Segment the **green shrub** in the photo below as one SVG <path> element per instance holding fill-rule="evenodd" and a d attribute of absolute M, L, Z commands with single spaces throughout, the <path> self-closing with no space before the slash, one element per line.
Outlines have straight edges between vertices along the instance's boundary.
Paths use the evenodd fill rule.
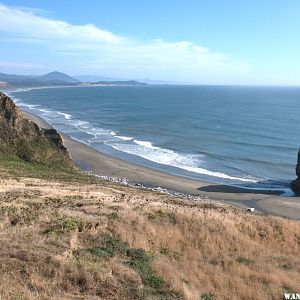
<path fill-rule="evenodd" d="M 149 219 L 153 221 L 158 221 L 165 220 L 173 224 L 176 224 L 177 222 L 175 214 L 171 212 L 165 211 L 164 211 L 160 209 L 153 213 L 149 213 L 148 216 Z"/>
<path fill-rule="evenodd" d="M 241 264 L 248 265 L 254 264 L 254 260 L 249 259 L 244 257 L 238 257 L 236 260 L 237 262 Z"/>
<path fill-rule="evenodd" d="M 158 295 L 161 297 L 158 299 L 171 299 L 178 298 L 178 294 L 168 289 L 164 288 L 164 284 L 163 279 L 156 274 L 155 273 L 152 268 L 152 264 L 154 257 L 153 253 L 147 253 L 144 249 L 130 248 L 128 244 L 124 242 L 119 238 L 113 235 L 109 234 L 103 234 L 100 239 L 100 244 L 98 247 L 87 249 L 88 252 L 92 255 L 101 258 L 107 258 L 111 257 L 120 256 L 125 259 L 125 264 L 136 271 L 140 276 L 145 287 L 141 292 L 145 295 Z"/>
<path fill-rule="evenodd" d="M 100 239 L 100 246 L 95 248 L 89 249 L 87 250 L 92 254 L 101 257 L 113 257 L 117 255 L 125 255 L 128 248 L 128 245 L 117 237 L 113 235 L 108 234 L 104 234 Z"/>
<path fill-rule="evenodd" d="M 34 152 L 35 152 L 32 146 L 27 141 L 23 140 L 18 140 L 16 148 L 17 156 L 22 159 L 29 162 L 32 162 L 34 157 Z"/>
<path fill-rule="evenodd" d="M 108 219 L 119 221 L 123 220 L 122 219 L 122 218 L 117 212 L 113 212 L 109 214 L 107 214 Z"/>
<path fill-rule="evenodd" d="M 207 293 L 203 293 L 201 296 L 201 300 L 214 300 L 213 296 L 211 295 L 213 294 Z"/>
<path fill-rule="evenodd" d="M 294 269 L 294 265 L 291 263 L 288 263 L 281 265 L 281 268 L 287 271 L 292 271 Z"/>
<path fill-rule="evenodd" d="M 218 265 L 218 261 L 213 259 L 209 261 L 209 264 L 214 265 L 214 266 Z"/>
<path fill-rule="evenodd" d="M 51 227 L 45 230 L 43 233 L 48 236 L 57 236 L 62 234 L 68 232 L 75 230 L 76 228 L 83 227 L 83 225 L 81 221 L 73 218 L 69 218 L 67 219 L 62 219 L 58 221 L 58 223 Z"/>

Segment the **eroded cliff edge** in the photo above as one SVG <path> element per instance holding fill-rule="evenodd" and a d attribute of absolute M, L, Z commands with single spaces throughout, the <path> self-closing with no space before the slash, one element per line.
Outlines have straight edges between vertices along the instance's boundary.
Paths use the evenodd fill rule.
<path fill-rule="evenodd" d="M 26 119 L 20 110 L 15 104 L 12 99 L 3 93 L 0 92 L 0 157 L 7 156 L 16 156 L 26 161 L 43 163 L 48 164 L 58 164 L 70 167 L 75 167 L 68 151 L 64 145 L 61 135 L 54 129 L 43 129 L 33 122 Z"/>

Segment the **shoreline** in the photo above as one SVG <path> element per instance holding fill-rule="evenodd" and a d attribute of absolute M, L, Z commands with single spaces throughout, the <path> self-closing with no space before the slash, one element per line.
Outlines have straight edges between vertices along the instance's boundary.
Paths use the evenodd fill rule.
<path fill-rule="evenodd" d="M 104 154 L 89 146 L 71 138 L 65 134 L 61 133 L 64 143 L 77 167 L 85 171 L 90 171 L 95 175 L 101 177 L 107 177 L 119 179 L 125 179 L 134 185 L 154 189 L 165 189 L 169 191 L 201 198 L 236 206 L 245 209 L 249 207 L 254 207 L 257 212 L 271 214 L 292 219 L 300 220 L 300 197 L 284 197 L 279 195 L 274 191 L 265 191 L 248 189 L 231 186 L 200 181 L 174 175 L 142 166 Z M 51 128 L 53 127 L 40 117 L 31 113 L 22 111 L 24 117 L 34 122 L 42 128 Z"/>

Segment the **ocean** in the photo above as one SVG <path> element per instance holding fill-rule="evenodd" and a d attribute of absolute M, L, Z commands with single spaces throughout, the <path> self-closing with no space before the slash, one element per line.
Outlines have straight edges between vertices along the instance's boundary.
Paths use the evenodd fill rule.
<path fill-rule="evenodd" d="M 104 153 L 145 166 L 181 176 L 218 183 L 265 189 L 281 189 L 289 187 L 289 182 L 295 178 L 295 167 L 299 143 L 300 124 L 299 120 L 300 110 L 300 88 L 292 87 L 249 87 L 227 86 L 101 86 L 97 87 L 66 87 L 23 90 L 9 93 L 23 110 L 40 116 L 60 131 Z"/>

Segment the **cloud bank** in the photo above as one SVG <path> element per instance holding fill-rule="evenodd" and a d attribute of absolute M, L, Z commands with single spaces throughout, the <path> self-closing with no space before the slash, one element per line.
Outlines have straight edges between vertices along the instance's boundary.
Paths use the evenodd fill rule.
<path fill-rule="evenodd" d="M 37 45 L 46 49 L 54 54 L 62 57 L 66 63 L 73 64 L 75 73 L 85 72 L 96 74 L 104 71 L 111 74 L 129 77 L 148 77 L 173 80 L 188 80 L 197 79 L 201 80 L 206 77 L 228 74 L 241 74 L 247 72 L 252 68 L 246 63 L 235 59 L 225 54 L 213 51 L 196 43 L 189 41 L 172 42 L 161 39 L 154 39 L 146 41 L 142 41 L 119 35 L 98 27 L 92 24 L 78 25 L 59 20 L 52 19 L 39 15 L 39 11 L 35 9 L 9 7 L 0 3 L 0 35 L 8 42 L 29 44 L 33 47 Z M 30 61 L 23 64 L 40 64 L 40 61 Z"/>

